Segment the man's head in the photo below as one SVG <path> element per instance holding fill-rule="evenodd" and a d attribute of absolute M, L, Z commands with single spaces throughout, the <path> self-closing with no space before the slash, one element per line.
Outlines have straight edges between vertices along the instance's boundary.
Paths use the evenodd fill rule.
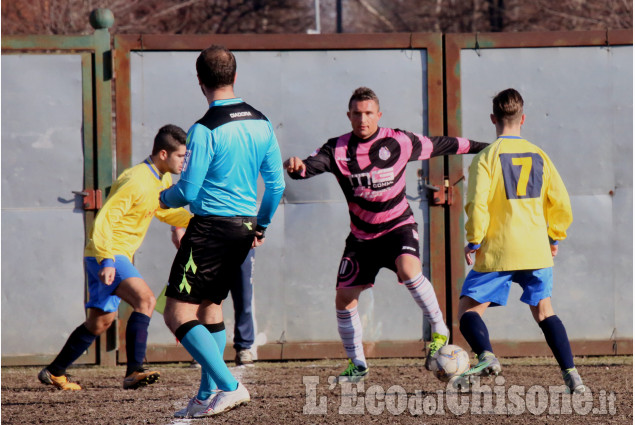
<path fill-rule="evenodd" d="M 155 137 L 152 153 L 152 158 L 158 170 L 162 173 L 169 172 L 173 174 L 180 174 L 182 170 L 186 149 L 186 135 L 185 131 L 176 125 L 169 124 L 160 128 Z"/>
<path fill-rule="evenodd" d="M 514 126 L 522 123 L 524 119 L 523 107 L 524 103 L 523 99 L 519 92 L 512 88 L 510 88 L 500 92 L 494 97 L 493 102 L 492 122 L 493 122 L 504 127 Z"/>
<path fill-rule="evenodd" d="M 210 90 L 215 90 L 222 87 L 229 86 L 233 86 L 236 74 L 236 59 L 232 52 L 223 46 L 217 45 L 212 45 L 201 52 L 196 61 L 196 69 L 200 83 Z"/>
<path fill-rule="evenodd" d="M 353 93 L 349 101 L 347 116 L 351 122 L 353 133 L 359 138 L 366 139 L 374 134 L 378 128 L 378 122 L 382 115 L 379 109 L 379 100 L 374 91 L 366 87 L 359 87 Z"/>

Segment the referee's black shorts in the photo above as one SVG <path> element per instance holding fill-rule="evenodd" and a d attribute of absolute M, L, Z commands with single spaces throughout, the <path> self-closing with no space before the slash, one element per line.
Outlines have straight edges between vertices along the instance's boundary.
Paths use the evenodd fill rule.
<path fill-rule="evenodd" d="M 193 216 L 182 239 L 181 244 L 171 268 L 166 296 L 185 302 L 199 304 L 205 299 L 219 305 L 226 298 L 235 278 L 252 245 L 256 227 L 256 217 Z"/>

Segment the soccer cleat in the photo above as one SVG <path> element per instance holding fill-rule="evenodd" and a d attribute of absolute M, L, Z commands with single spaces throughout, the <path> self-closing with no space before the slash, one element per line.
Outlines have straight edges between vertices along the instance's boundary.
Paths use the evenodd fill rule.
<path fill-rule="evenodd" d="M 346 369 L 339 375 L 338 380 L 339 383 L 344 382 L 349 382 L 354 383 L 359 382 L 365 380 L 368 375 L 369 371 L 368 367 L 364 368 L 360 366 L 354 364 L 351 359 L 348 359 L 348 365 Z"/>
<path fill-rule="evenodd" d="M 160 374 L 158 371 L 151 371 L 144 369 L 140 369 L 130 374 L 124 378 L 123 383 L 123 389 L 136 389 L 140 387 L 149 385 L 154 383 L 159 380 Z"/>
<path fill-rule="evenodd" d="M 62 390 L 81 390 L 81 386 L 75 383 L 69 381 L 67 375 L 55 376 L 50 373 L 46 367 L 39 372 L 38 377 L 41 383 L 54 386 L 55 387 Z"/>
<path fill-rule="evenodd" d="M 193 418 L 195 414 L 203 413 L 209 406 L 213 398 L 217 395 L 218 391 L 216 389 L 208 399 L 204 400 L 199 400 L 196 396 L 191 399 L 190 400 L 185 408 L 178 411 L 174 413 L 174 418 Z"/>
<path fill-rule="evenodd" d="M 199 363 L 195 360 L 193 359 L 190 364 L 189 367 L 189 368 L 194 369 L 201 369 L 201 367 Z"/>
<path fill-rule="evenodd" d="M 251 366 L 253 365 L 253 357 L 251 351 L 248 349 L 239 349 L 236 353 L 236 357 L 235 359 L 236 365 L 240 365 Z"/>
<path fill-rule="evenodd" d="M 211 397 L 211 401 L 205 410 L 197 413 L 193 414 L 194 418 L 213 416 L 226 412 L 239 406 L 247 404 L 250 400 L 250 395 L 246 388 L 239 382 L 237 389 L 233 391 L 220 391 L 213 397 Z"/>
<path fill-rule="evenodd" d="M 574 394 L 583 394 L 586 389 L 580 376 L 576 368 L 570 368 L 562 371 L 562 376 L 567 387 L 569 393 Z"/>
<path fill-rule="evenodd" d="M 428 353 L 426 357 L 425 366 L 427 370 L 431 370 L 430 363 L 432 358 L 440 348 L 448 344 L 448 337 L 437 333 L 432 333 L 432 341 L 428 347 Z"/>
<path fill-rule="evenodd" d="M 498 375 L 501 371 L 501 367 L 500 363 L 493 353 L 487 351 L 483 351 L 478 357 L 478 363 L 467 371 L 460 375 L 461 377 L 470 376 L 477 376 Z"/>

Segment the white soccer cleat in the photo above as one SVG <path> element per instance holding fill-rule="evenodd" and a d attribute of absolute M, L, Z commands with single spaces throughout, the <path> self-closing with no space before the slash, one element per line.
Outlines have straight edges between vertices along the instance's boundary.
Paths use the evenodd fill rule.
<path fill-rule="evenodd" d="M 250 395 L 246 388 L 240 382 L 237 389 L 233 391 L 220 391 L 212 400 L 204 411 L 194 414 L 193 417 L 198 418 L 212 416 L 226 412 L 239 406 L 247 404 L 250 400 Z"/>
<path fill-rule="evenodd" d="M 174 418 L 193 418 L 197 414 L 202 412 L 206 410 L 213 399 L 219 392 L 214 392 L 208 399 L 204 400 L 199 400 L 196 396 L 191 399 L 190 400 L 185 408 L 178 411 L 174 413 Z"/>

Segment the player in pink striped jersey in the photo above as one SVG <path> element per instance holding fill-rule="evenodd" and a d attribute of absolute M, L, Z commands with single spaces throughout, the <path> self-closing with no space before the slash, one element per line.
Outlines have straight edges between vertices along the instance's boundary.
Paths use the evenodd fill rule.
<path fill-rule="evenodd" d="M 406 197 L 405 184 L 405 170 L 408 162 L 428 159 L 433 156 L 479 152 L 488 145 L 463 138 L 443 137 L 428 137 L 406 131 L 379 127 L 378 122 L 382 115 L 376 94 L 369 88 L 361 87 L 355 90 L 350 100 L 347 114 L 352 126 L 352 132 L 330 140 L 305 160 L 295 157 L 288 158 L 284 165 L 292 179 L 306 179 L 325 172 L 334 173 L 348 202 L 351 227 L 338 273 L 335 301 L 339 333 L 349 359 L 349 366 L 340 376 L 340 381 L 357 382 L 366 378 L 368 369 L 362 346 L 362 328 L 357 306 L 360 293 L 373 285 L 378 272 L 383 266 L 395 272 L 400 282 L 406 286 L 430 323 L 433 337 L 428 350 L 428 359 L 442 346 L 448 343 L 449 333 L 432 286 L 422 273 L 420 258 L 417 225 Z"/>

